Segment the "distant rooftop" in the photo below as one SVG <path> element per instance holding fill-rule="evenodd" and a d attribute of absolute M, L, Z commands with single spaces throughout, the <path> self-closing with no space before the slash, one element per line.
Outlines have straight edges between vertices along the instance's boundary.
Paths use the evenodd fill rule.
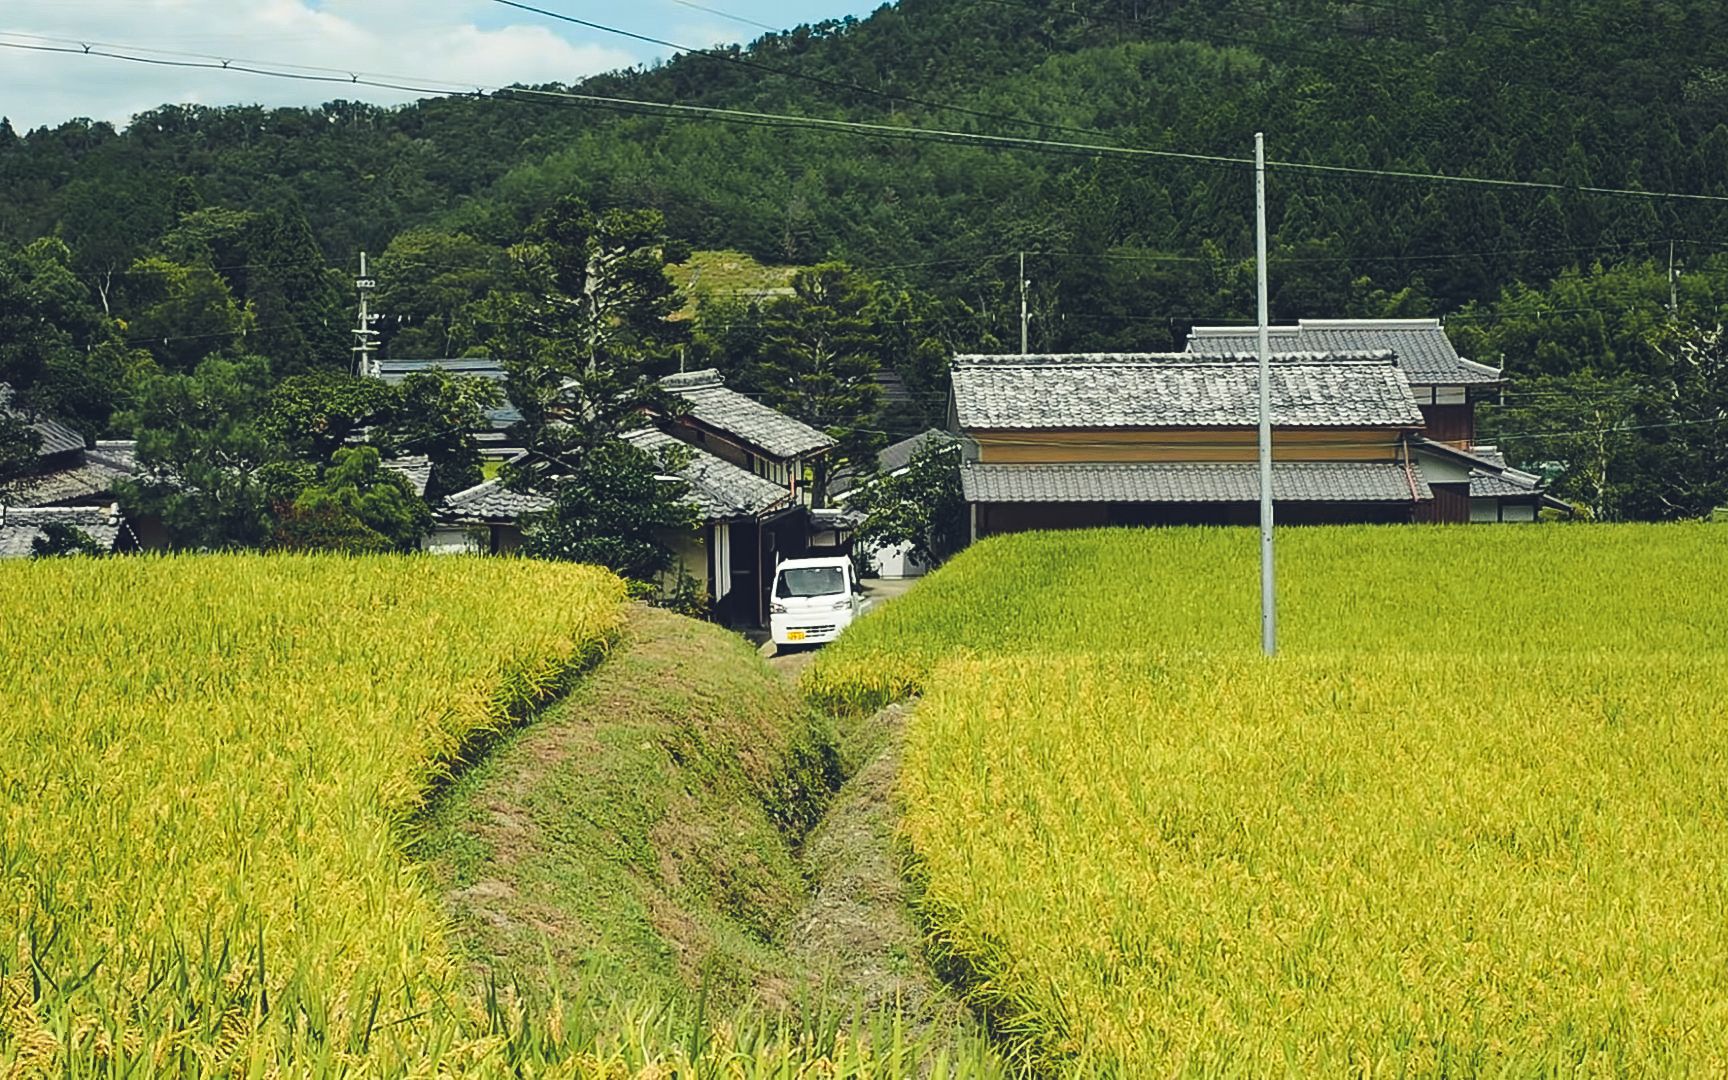
<path fill-rule="evenodd" d="M 641 429 L 625 434 L 624 439 L 653 454 L 670 447 L 687 456 L 677 475 L 690 486 L 684 501 L 693 507 L 704 521 L 714 522 L 740 517 L 753 517 L 790 501 L 791 495 L 789 489 L 759 476 L 701 449 L 655 429 Z"/>
<path fill-rule="evenodd" d="M 26 421 L 42 437 L 37 454 L 43 458 L 85 449 L 86 444 L 83 435 L 65 424 L 51 418 L 39 416 L 33 419 L 13 405 L 14 391 L 10 384 L 0 383 L 0 412 Z"/>
<path fill-rule="evenodd" d="M 379 377 L 389 384 L 400 384 L 413 374 L 435 371 L 443 371 L 453 375 L 483 378 L 502 384 L 508 376 L 500 361 L 485 357 L 436 359 L 391 359 L 378 361 Z M 504 430 L 522 421 L 523 417 L 515 405 L 507 400 L 487 412 L 488 420 L 495 430 Z"/>
<path fill-rule="evenodd" d="M 1252 427 L 1258 424 L 1258 364 L 1243 356 L 1198 357 L 1187 354 L 1062 354 L 1023 356 L 962 356 L 955 359 L 952 382 L 959 425 L 967 431 Z M 1282 427 L 1420 427 L 1423 419 L 1408 382 L 1388 352 L 1365 353 L 1287 353 L 1277 356 L 1271 370 L 1273 424 Z"/>
<path fill-rule="evenodd" d="M 46 507 L 32 508 L 0 507 L 0 558 L 29 558 L 33 553 L 33 541 L 46 535 L 43 530 L 47 525 L 58 524 L 77 528 L 89 536 L 101 551 L 113 551 L 129 530 L 117 504 L 104 507 Z"/>
<path fill-rule="evenodd" d="M 725 386 L 725 379 L 717 369 L 704 370 L 667 376 L 661 380 L 662 386 L 680 396 L 688 404 L 691 417 L 708 428 L 733 436 L 773 457 L 788 459 L 824 452 L 837 445 L 833 437 Z"/>
<path fill-rule="evenodd" d="M 433 468 L 430 458 L 426 456 L 410 456 L 382 461 L 382 467 L 403 476 L 414 490 L 415 494 L 423 498 L 426 494 Z"/>
<path fill-rule="evenodd" d="M 1275 351 L 1332 352 L 1388 351 L 1393 354 L 1413 385 L 1484 385 L 1502 382 L 1501 370 L 1461 358 L 1438 319 L 1362 319 L 1358 320 L 1300 320 L 1297 325 L 1270 327 L 1270 345 Z M 1196 355 L 1256 354 L 1258 347 L 1258 329 L 1252 326 L 1194 327 L 1187 344 L 1187 352 Z"/>
<path fill-rule="evenodd" d="M 690 487 L 683 501 L 694 508 L 703 521 L 714 522 L 762 514 L 790 501 L 790 490 L 655 429 L 640 429 L 624 434 L 623 439 L 652 454 L 671 447 L 686 458 L 675 474 Z M 550 510 L 552 503 L 546 495 L 512 491 L 495 479 L 448 496 L 443 507 L 445 518 L 460 522 L 512 523 L 527 514 Z"/>

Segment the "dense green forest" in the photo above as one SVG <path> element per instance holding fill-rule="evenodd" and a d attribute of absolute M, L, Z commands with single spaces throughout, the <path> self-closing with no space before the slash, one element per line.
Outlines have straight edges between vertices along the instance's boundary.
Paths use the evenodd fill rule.
<path fill-rule="evenodd" d="M 537 93 L 443 98 L 394 109 L 337 101 L 317 110 L 163 106 L 122 129 L 80 120 L 24 133 L 0 131 L 0 354 L 0 379 L 93 433 L 118 430 L 128 372 L 146 363 L 177 372 L 222 349 L 264 356 L 280 376 L 347 362 L 347 281 L 361 249 L 375 254 L 385 349 L 403 356 L 486 350 L 485 297 L 510 285 L 513 247 L 556 199 L 573 195 L 592 207 L 659 210 L 670 238 L 696 249 L 735 249 L 772 264 L 847 263 L 857 279 L 845 289 L 881 363 L 899 369 L 911 393 L 852 421 L 859 434 L 906 434 L 938 416 L 944 354 L 1018 341 L 1017 252 L 1028 252 L 1035 349 L 1179 349 L 1190 324 L 1253 318 L 1252 173 L 1238 165 L 803 129 L 754 122 L 677 118 Z M 747 46 L 545 89 L 954 131 L 1242 157 L 1263 129 L 1274 160 L 1728 197 L 1728 9 L 1708 0 L 1584 0 L 1517 6 L 1480 0 L 903 0 L 868 17 L 768 35 Z M 1274 169 L 1271 186 L 1273 316 L 1444 315 L 1470 356 L 1507 366 L 1515 381 L 1498 424 L 1516 459 L 1558 471 L 1563 492 L 1610 516 L 1674 516 L 1728 492 L 1644 499 L 1630 490 L 1670 463 L 1650 447 L 1709 418 L 1675 412 L 1675 396 L 1722 393 L 1678 357 L 1728 309 L 1728 204 Z M 747 380 L 777 353 L 771 338 L 797 314 L 719 294 L 700 305 L 683 359 L 727 365 Z M 1628 458 L 1584 481 L 1562 436 L 1591 427 L 1625 429 Z"/>

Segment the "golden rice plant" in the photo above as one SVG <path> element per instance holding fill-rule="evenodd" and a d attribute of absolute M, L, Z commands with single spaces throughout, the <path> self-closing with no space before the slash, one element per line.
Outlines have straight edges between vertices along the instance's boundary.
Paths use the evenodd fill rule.
<path fill-rule="evenodd" d="M 1281 645 L 1284 652 L 1358 654 L 1392 648 L 1444 657 L 1473 652 L 1541 657 L 1555 652 L 1657 648 L 1678 654 L 1713 650 L 1728 637 L 1728 605 L 1710 601 L 1728 592 L 1728 531 L 1709 525 L 1591 525 L 1518 528 L 1411 528 L 1378 526 L 1286 529 L 1278 534 Z M 958 656 L 1145 651 L 1252 654 L 1259 649 L 1258 532 L 1251 529 L 1095 530 L 1001 536 L 976 544 L 907 594 L 869 615 L 816 657 L 804 680 L 811 697 L 835 710 L 860 710 L 919 693 L 936 663 Z"/>
<path fill-rule="evenodd" d="M 862 621 L 812 665 L 806 687 L 838 710 L 920 693 L 902 777 L 906 837 L 933 955 L 991 1019 L 1021 1064 L 1067 1075 L 1717 1075 L 1728 1071 L 1728 859 L 1720 842 L 1728 793 L 1728 533 L 1704 526 L 1292 529 L 1279 534 L 1281 657 L 1258 657 L 1256 535 L 1250 530 L 1121 530 L 1003 537 L 977 546 L 909 594 Z"/>
<path fill-rule="evenodd" d="M 54 561 L 0 565 L 0 1034 L 0 1071 L 268 1072 L 291 1060 L 298 1072 L 403 1066 L 476 1053 L 446 1021 L 464 1010 L 436 896 L 403 852 L 424 799 L 463 756 L 553 694 L 599 657 L 621 622 L 622 585 L 597 569 L 501 560 L 233 557 Z"/>
<path fill-rule="evenodd" d="M 1728 666 L 1720 656 L 1575 655 L 1512 669 L 1478 658 L 1457 662 L 1391 651 L 1350 661 L 1130 656 L 956 662 L 937 671 L 911 732 L 903 785 L 906 826 L 934 954 L 991 1016 L 1017 1058 L 1047 1072 L 1080 1075 L 1721 1075 L 1728 1071 L 1728 851 L 1721 839 L 1728 812 Z"/>

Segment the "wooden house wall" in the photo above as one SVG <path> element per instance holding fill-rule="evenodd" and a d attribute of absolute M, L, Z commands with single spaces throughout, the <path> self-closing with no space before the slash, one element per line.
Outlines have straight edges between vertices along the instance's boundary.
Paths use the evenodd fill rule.
<path fill-rule="evenodd" d="M 1467 481 L 1462 483 L 1429 483 L 1435 497 L 1432 502 L 1422 504 L 1416 515 L 1418 521 L 1436 524 L 1462 524 L 1471 522 L 1471 509 L 1470 486 Z"/>
<path fill-rule="evenodd" d="M 968 431 L 978 446 L 977 460 L 987 463 L 1013 463 L 1251 462 L 1258 459 L 1258 431 L 1250 428 L 1215 428 L 1211 429 L 1084 430 L 1062 431 Z M 1401 429 L 1361 428 L 1275 429 L 1272 442 L 1276 459 L 1286 462 L 1389 462 L 1399 460 Z"/>
<path fill-rule="evenodd" d="M 1470 404 L 1450 405 L 1424 405 L 1420 407 L 1425 419 L 1424 435 L 1435 441 L 1447 443 L 1462 449 L 1469 449 L 1475 443 L 1475 406 Z"/>

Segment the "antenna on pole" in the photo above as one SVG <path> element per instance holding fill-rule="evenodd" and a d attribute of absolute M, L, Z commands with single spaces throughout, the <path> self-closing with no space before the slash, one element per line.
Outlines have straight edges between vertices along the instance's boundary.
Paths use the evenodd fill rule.
<path fill-rule="evenodd" d="M 369 309 L 370 294 L 377 288 L 377 281 L 368 275 L 367 255 L 363 250 L 360 254 L 360 272 L 355 284 L 359 296 L 358 323 L 355 332 L 357 343 L 353 350 L 355 354 L 355 374 L 365 377 L 378 377 L 380 371 L 374 357 L 375 343 L 378 332 L 372 328 L 373 317 Z"/>
<path fill-rule="evenodd" d="M 1027 259 L 1023 250 L 1019 255 L 1020 318 L 1021 340 L 1021 356 L 1029 355 L 1029 313 L 1027 289 L 1030 283 L 1026 277 L 1025 260 Z"/>
<path fill-rule="evenodd" d="M 1262 644 L 1265 655 L 1274 656 L 1277 650 L 1274 557 L 1274 493 L 1273 489 L 1268 262 L 1265 153 L 1263 132 L 1255 135 L 1257 241 L 1259 438 L 1258 444 L 1260 492 Z"/>

